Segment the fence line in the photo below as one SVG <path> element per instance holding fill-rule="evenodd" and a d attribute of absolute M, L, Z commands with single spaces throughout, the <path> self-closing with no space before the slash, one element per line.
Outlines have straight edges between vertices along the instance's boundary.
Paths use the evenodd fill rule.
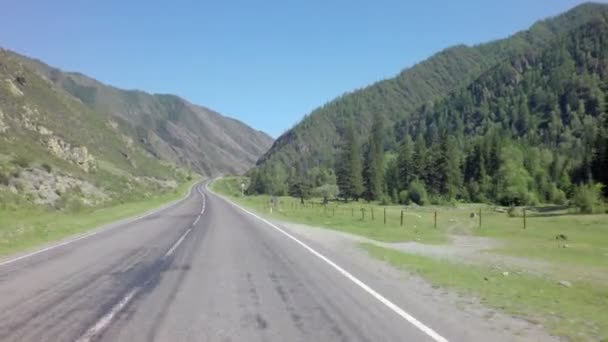
<path fill-rule="evenodd" d="M 499 214 L 503 213 L 509 217 L 521 217 L 521 226 L 524 230 L 529 228 L 529 220 L 533 217 L 539 217 L 543 214 L 535 211 L 536 214 L 530 215 L 528 208 L 517 209 L 520 215 L 510 213 L 503 207 L 476 207 L 456 208 L 431 206 L 425 207 L 399 206 L 382 207 L 382 222 L 385 226 L 414 227 L 421 224 L 436 228 L 443 228 L 456 225 L 456 223 L 465 223 L 471 228 L 482 228 L 484 223 L 484 217 L 486 213 Z M 358 221 L 366 221 L 375 222 L 377 206 L 362 204 L 358 201 L 347 204 L 333 202 L 327 203 L 308 201 L 300 202 L 299 200 L 287 201 L 279 199 L 276 203 L 272 201 L 262 206 L 271 212 L 279 212 L 285 214 L 301 212 L 309 209 L 328 218 L 339 218 L 348 217 L 348 210 L 350 206 L 350 217 L 355 220 L 355 206 L 360 206 L 361 215 Z M 415 218 L 412 223 L 406 225 L 406 216 Z M 369 210 L 369 216 L 365 214 Z"/>

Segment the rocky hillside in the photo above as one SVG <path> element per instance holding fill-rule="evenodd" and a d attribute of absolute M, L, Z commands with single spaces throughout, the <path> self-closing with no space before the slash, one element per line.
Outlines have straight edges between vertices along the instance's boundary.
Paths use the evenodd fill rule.
<path fill-rule="evenodd" d="M 124 91 L 104 85 L 80 74 L 65 73 L 6 50 L 0 50 L 0 208 L 25 200 L 30 203 L 59 207 L 103 204 L 118 201 L 129 201 L 174 188 L 197 172 L 205 175 L 242 172 L 252 166 L 254 162 L 271 143 L 271 139 L 263 133 L 254 130 L 239 122 L 171 95 L 152 95 L 135 91 Z"/>
<path fill-rule="evenodd" d="M 81 101 L 86 106 L 110 120 L 149 153 L 157 158 L 175 163 L 184 167 L 188 167 L 206 175 L 215 175 L 221 173 L 236 174 L 246 172 L 270 146 L 273 139 L 266 134 L 253 129 L 239 121 L 223 116 L 207 108 L 195 105 L 175 95 L 163 94 L 150 94 L 140 91 L 124 90 L 103 84 L 80 73 L 64 72 L 36 60 L 13 54 L 14 57 Z"/>
<path fill-rule="evenodd" d="M 505 39 L 470 47 L 462 45 L 449 48 L 410 68 L 403 71 L 394 78 L 382 81 L 338 98 L 312 112 L 297 125 L 278 138 L 270 150 L 261 157 L 257 163 L 261 170 L 272 173 L 298 170 L 305 171 L 317 166 L 332 167 L 347 123 L 353 123 L 355 130 L 359 136 L 367 136 L 374 114 L 381 114 L 385 121 L 385 127 L 395 127 L 386 131 L 386 143 L 385 150 L 395 150 L 403 135 L 400 125 L 421 107 L 441 100 L 453 92 L 465 87 L 482 75 L 509 58 L 546 47 L 561 36 L 568 33 L 586 23 L 608 16 L 608 5 L 598 4 L 583 4 L 557 17 L 538 22 L 529 29 Z"/>

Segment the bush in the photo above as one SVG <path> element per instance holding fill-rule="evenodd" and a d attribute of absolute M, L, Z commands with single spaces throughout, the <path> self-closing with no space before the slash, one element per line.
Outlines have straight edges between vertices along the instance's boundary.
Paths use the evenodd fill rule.
<path fill-rule="evenodd" d="M 12 161 L 14 164 L 22 168 L 27 168 L 30 164 L 30 160 L 26 157 L 21 155 L 16 157 Z"/>
<path fill-rule="evenodd" d="M 0 171 L 0 185 L 8 186 L 9 183 L 10 177 L 2 171 Z"/>
<path fill-rule="evenodd" d="M 401 190 L 403 191 L 399 192 L 399 203 L 406 205 L 410 203 L 410 199 L 409 194 L 407 190 Z"/>
<path fill-rule="evenodd" d="M 312 190 L 312 192 L 313 196 L 318 197 L 322 197 L 325 204 L 330 198 L 332 199 L 336 198 L 338 195 L 339 190 L 336 184 L 324 184 Z"/>
<path fill-rule="evenodd" d="M 388 205 L 392 203 L 391 199 L 388 195 L 384 194 L 382 195 L 381 195 L 379 199 L 380 205 Z"/>
<path fill-rule="evenodd" d="M 417 179 L 410 183 L 408 189 L 409 197 L 411 201 L 419 205 L 425 205 L 429 203 L 428 196 L 424 183 Z"/>
<path fill-rule="evenodd" d="M 550 195 L 550 200 L 552 203 L 561 205 L 566 203 L 566 195 L 564 191 L 560 189 L 554 184 L 551 188 Z"/>
<path fill-rule="evenodd" d="M 597 184 L 589 183 L 590 184 L 579 185 L 575 190 L 572 202 L 579 210 L 582 213 L 600 213 L 604 211 L 604 205 L 602 201 L 602 191 L 603 187 L 601 184 Z"/>
<path fill-rule="evenodd" d="M 22 181 L 18 181 L 14 183 L 14 185 L 19 194 L 20 193 L 23 193 L 25 189 L 25 186 L 23 182 Z"/>
<path fill-rule="evenodd" d="M 47 173 L 51 173 L 52 171 L 52 167 L 51 165 L 47 163 L 43 163 L 41 166 Z"/>
<path fill-rule="evenodd" d="M 399 198 L 398 194 L 397 189 L 393 188 L 392 192 L 391 193 L 391 200 L 393 204 L 398 204 L 399 202 Z"/>

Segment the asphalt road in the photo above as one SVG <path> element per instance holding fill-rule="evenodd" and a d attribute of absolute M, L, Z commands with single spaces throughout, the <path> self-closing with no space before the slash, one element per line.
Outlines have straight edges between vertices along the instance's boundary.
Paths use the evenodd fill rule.
<path fill-rule="evenodd" d="M 331 253 L 235 207 L 199 185 L 182 201 L 171 207 L 132 222 L 115 225 L 92 236 L 11 262 L 0 263 L 0 341 L 327 341 L 406 341 L 481 340 L 490 336 L 478 335 L 431 308 L 412 307 L 402 298 L 415 297 L 416 293 L 402 294 L 383 293 L 383 284 L 375 284 L 373 270 L 348 269 L 349 261 Z"/>

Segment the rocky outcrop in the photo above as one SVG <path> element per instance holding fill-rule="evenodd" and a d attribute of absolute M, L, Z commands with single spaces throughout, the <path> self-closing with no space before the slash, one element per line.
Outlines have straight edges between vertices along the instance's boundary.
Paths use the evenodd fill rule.
<path fill-rule="evenodd" d="M 55 205 L 62 197 L 69 193 L 73 194 L 84 204 L 90 206 L 98 205 L 109 200 L 109 196 L 91 183 L 67 176 L 55 174 L 36 168 L 28 168 L 20 172 L 18 177 L 11 178 L 8 183 L 8 190 L 16 194 L 24 195 L 31 198 L 34 203 L 42 205 Z"/>
<path fill-rule="evenodd" d="M 10 92 L 15 96 L 20 97 L 24 95 L 24 94 L 14 82 L 10 79 L 5 79 L 5 83 L 6 83 Z"/>
<path fill-rule="evenodd" d="M 45 145 L 51 153 L 60 158 L 71 162 L 77 165 L 86 172 L 88 172 L 96 169 L 97 164 L 95 159 L 88 151 L 86 146 L 73 147 L 62 139 L 56 136 L 51 136 L 46 139 Z"/>
<path fill-rule="evenodd" d="M 5 121 L 5 116 L 1 109 L 0 110 L 0 133 L 4 133 L 8 130 L 8 126 Z"/>
<path fill-rule="evenodd" d="M 153 184 L 158 187 L 164 190 L 171 190 L 176 189 L 178 185 L 176 181 L 174 180 L 168 180 L 160 179 L 152 177 L 135 177 L 134 180 L 139 183 L 148 185 Z"/>

